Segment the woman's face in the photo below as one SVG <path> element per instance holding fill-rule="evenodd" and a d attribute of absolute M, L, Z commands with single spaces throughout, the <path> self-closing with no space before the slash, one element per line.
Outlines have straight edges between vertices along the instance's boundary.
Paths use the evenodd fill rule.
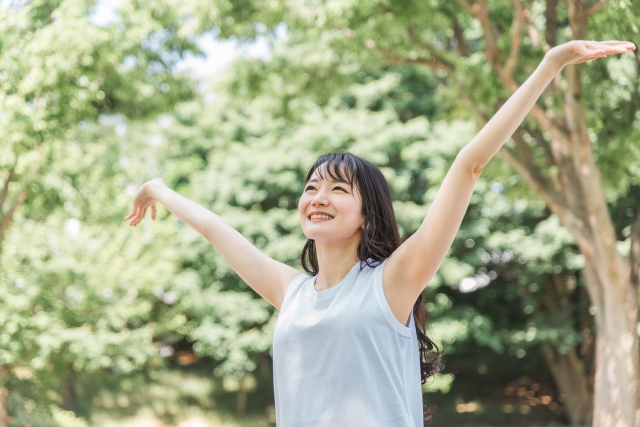
<path fill-rule="evenodd" d="M 362 214 L 362 201 L 356 185 L 351 188 L 348 182 L 335 182 L 323 168 L 322 173 L 324 180 L 315 172 L 306 184 L 298 206 L 301 226 L 305 236 L 318 242 L 325 242 L 345 240 L 352 238 L 361 231 L 365 218 Z M 322 168 L 326 165 L 321 165 L 318 169 Z"/>

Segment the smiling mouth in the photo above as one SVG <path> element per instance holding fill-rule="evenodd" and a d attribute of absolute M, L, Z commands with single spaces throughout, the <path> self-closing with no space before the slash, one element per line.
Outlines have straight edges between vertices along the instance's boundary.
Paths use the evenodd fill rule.
<path fill-rule="evenodd" d="M 329 220 L 334 218 L 328 215 L 313 214 L 308 217 L 309 221 L 310 220 L 320 219 Z"/>

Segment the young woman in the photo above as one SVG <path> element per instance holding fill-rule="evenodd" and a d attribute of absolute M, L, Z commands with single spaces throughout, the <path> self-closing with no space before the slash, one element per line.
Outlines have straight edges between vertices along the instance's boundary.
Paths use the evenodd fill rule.
<path fill-rule="evenodd" d="M 209 241 L 248 285 L 280 311 L 274 334 L 274 387 L 278 427 L 423 426 L 422 383 L 438 369 L 439 351 L 426 336 L 422 291 L 439 268 L 460 226 L 476 182 L 484 167 L 517 128 L 545 88 L 564 66 L 635 49 L 632 42 L 609 41 L 605 42 L 573 41 L 550 49 L 540 65 L 470 143 L 459 152 L 420 228 L 404 242 L 400 243 L 388 185 L 379 170 L 369 162 L 349 153 L 329 154 L 319 157 L 307 175 L 305 189 L 299 200 L 298 211 L 303 232 L 308 239 L 301 256 L 304 273 L 268 257 L 212 212 L 169 189 L 160 178 L 144 183 L 134 199 L 133 210 L 125 217 L 134 227 L 143 219 L 148 208 L 156 219 L 156 200 Z"/>

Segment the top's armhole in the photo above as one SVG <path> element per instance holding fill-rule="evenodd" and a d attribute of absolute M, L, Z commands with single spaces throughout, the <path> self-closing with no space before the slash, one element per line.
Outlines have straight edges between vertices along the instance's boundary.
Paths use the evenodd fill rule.
<path fill-rule="evenodd" d="M 382 273 L 385 262 L 386 263 L 387 257 L 380 265 L 376 267 L 373 273 L 374 283 L 374 292 L 384 315 L 391 327 L 397 331 L 400 334 L 406 337 L 411 337 L 411 330 L 413 313 L 412 311 L 409 317 L 409 328 L 397 320 L 390 307 L 384 293 L 382 278 Z"/>
<path fill-rule="evenodd" d="M 290 297 L 290 295 L 294 292 L 294 288 L 297 288 L 304 280 L 310 276 L 304 273 L 301 273 L 297 276 L 296 276 L 288 286 L 283 297 L 283 300 L 279 311 L 282 311 Z"/>

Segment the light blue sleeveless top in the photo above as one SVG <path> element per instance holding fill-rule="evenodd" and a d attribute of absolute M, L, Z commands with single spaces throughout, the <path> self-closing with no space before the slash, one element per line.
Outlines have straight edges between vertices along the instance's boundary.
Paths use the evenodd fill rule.
<path fill-rule="evenodd" d="M 382 284 L 382 271 L 386 260 L 373 269 L 360 262 L 354 265 L 342 281 L 333 287 L 319 292 L 314 289 L 315 276 L 301 274 L 294 279 L 287 290 L 275 325 L 273 347 L 274 385 L 277 427 L 423 427 L 423 407 L 418 344 L 412 312 L 406 325 L 399 322 L 393 314 L 384 295 Z"/>

